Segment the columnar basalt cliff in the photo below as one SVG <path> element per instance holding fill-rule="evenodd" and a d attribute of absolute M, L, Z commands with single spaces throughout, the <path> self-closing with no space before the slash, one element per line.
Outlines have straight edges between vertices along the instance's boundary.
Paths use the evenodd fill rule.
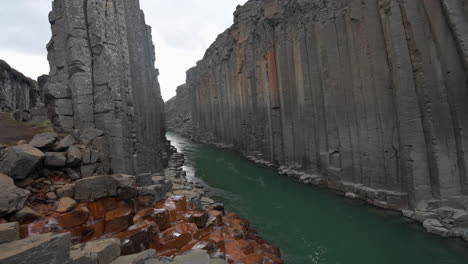
<path fill-rule="evenodd" d="M 172 98 L 165 103 L 166 119 L 168 129 L 179 132 L 185 135 L 189 135 L 192 131 L 191 110 L 192 99 L 190 91 L 184 83 L 177 88 L 177 95 Z"/>
<path fill-rule="evenodd" d="M 23 75 L 23 74 L 12 68 L 4 61 L 0 59 L 0 112 L 7 112 L 19 109 L 28 109 L 34 107 L 40 99 L 39 96 L 39 92 L 37 82 Z"/>
<path fill-rule="evenodd" d="M 140 9 L 138 1 L 111 0 L 107 1 L 93 0 L 55 0 L 49 18 L 52 28 L 53 37 L 47 46 L 50 65 L 50 78 L 45 87 L 45 98 L 56 130 L 68 132 L 77 129 L 94 127 L 105 131 L 105 151 L 109 157 L 112 171 L 122 173 L 138 173 L 162 171 L 161 152 L 165 143 L 164 106 L 161 96 L 158 80 L 158 70 L 154 68 L 155 54 L 151 36 L 151 28 L 145 24 L 144 14 Z"/>
<path fill-rule="evenodd" d="M 192 97 L 192 120 L 195 127 L 212 133 L 219 143 L 231 144 L 239 151 L 276 164 L 309 172 L 313 181 L 319 177 L 331 187 L 359 195 L 384 207 L 403 208 L 407 206 L 414 207 L 421 201 L 433 199 L 442 200 L 467 194 L 468 136 L 468 21 L 466 0 L 442 0 L 420 1 L 398 0 L 327 0 L 315 1 L 293 0 L 252 0 L 236 10 L 234 25 L 221 35 L 207 51 L 203 59 L 187 73 L 187 85 Z"/>

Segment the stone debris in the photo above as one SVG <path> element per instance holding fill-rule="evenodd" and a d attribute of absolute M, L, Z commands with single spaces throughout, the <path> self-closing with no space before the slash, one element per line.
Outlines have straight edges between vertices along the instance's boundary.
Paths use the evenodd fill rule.
<path fill-rule="evenodd" d="M 75 194 L 74 198 L 79 201 L 88 202 L 92 202 L 101 198 L 118 196 L 118 189 L 119 185 L 117 180 L 111 176 L 107 175 L 102 176 L 96 176 L 83 179 L 79 180 L 75 183 Z"/>

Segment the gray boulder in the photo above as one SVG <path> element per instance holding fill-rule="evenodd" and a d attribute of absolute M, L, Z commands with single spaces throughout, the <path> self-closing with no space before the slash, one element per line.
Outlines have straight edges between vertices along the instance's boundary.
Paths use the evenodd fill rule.
<path fill-rule="evenodd" d="M 37 148 L 47 148 L 52 147 L 57 140 L 58 138 L 58 134 L 53 132 L 48 132 L 46 133 L 38 134 L 31 140 L 30 145 Z"/>
<path fill-rule="evenodd" d="M 196 250 L 191 250 L 182 255 L 176 256 L 174 259 L 173 264 L 209 264 L 210 262 L 210 257 L 206 250 L 194 249 Z"/>
<path fill-rule="evenodd" d="M 72 261 L 72 264 L 106 264 L 110 263 L 114 260 L 119 257 L 121 252 L 120 247 L 120 240 L 113 238 L 111 239 L 105 239 L 93 241 L 83 244 L 74 245 L 70 253 L 70 257 Z"/>
<path fill-rule="evenodd" d="M 17 240 L 9 243 L 0 244 L 0 263 L 5 264 L 29 264 L 36 263 L 59 264 L 68 263 L 71 243 L 71 238 L 69 233 L 59 234 L 53 234 L 49 233 L 40 235 L 32 236 L 21 240 Z"/>
<path fill-rule="evenodd" d="M 2 243 L 11 242 L 20 239 L 19 225 L 16 221 L 12 223 L 0 224 L 0 244 Z"/>
<path fill-rule="evenodd" d="M 55 168 L 63 168 L 66 166 L 67 162 L 67 158 L 65 153 L 55 152 L 46 152 L 45 155 L 45 160 L 44 162 L 45 166 Z"/>
<path fill-rule="evenodd" d="M 17 180 L 24 180 L 41 164 L 45 157 L 44 153 L 38 149 L 30 145 L 24 144 L 26 145 L 20 145 L 8 148 L 5 155 L 2 157 L 0 157 L 0 173 L 6 174 L 13 178 Z"/>
<path fill-rule="evenodd" d="M 23 208 L 25 203 L 29 197 L 30 193 L 28 190 L 22 189 L 15 186 L 13 179 L 3 174 L 0 174 L 0 218 L 8 215 Z"/>
<path fill-rule="evenodd" d="M 146 261 L 155 256 L 156 251 L 154 249 L 150 249 L 136 254 L 124 256 L 122 256 L 110 263 L 112 264 L 144 264 L 145 262 Z"/>
<path fill-rule="evenodd" d="M 92 202 L 102 198 L 108 197 L 112 197 L 117 196 L 119 184 L 118 181 L 111 176 L 97 176 L 86 178 L 79 180 L 75 183 L 75 200 L 85 202 Z"/>

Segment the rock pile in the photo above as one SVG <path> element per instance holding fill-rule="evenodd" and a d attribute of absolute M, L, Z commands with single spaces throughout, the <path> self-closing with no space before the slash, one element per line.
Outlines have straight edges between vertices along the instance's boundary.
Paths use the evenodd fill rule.
<path fill-rule="evenodd" d="M 0 194 L 6 197 L 0 197 L 0 263 L 34 263 L 39 260 L 53 264 L 110 263 L 114 264 L 143 263 L 151 264 L 166 263 L 282 263 L 278 250 L 271 246 L 250 229 L 247 221 L 232 213 L 225 212 L 223 206 L 206 197 L 205 190 L 187 182 L 182 169 L 184 158 L 182 154 L 175 153 L 171 155 L 165 173 L 132 175 L 117 174 L 83 175 L 77 168 L 93 164 L 100 168 L 105 167 L 95 143 L 104 135 L 100 130 L 82 130 L 70 135 L 58 135 L 54 133 L 44 133 L 35 136 L 30 143 L 6 148 L 2 162 L 7 165 L 1 167 L 16 178 L 0 174 Z M 92 157 L 95 149 L 98 158 Z M 25 165 L 19 170 L 19 164 Z"/>

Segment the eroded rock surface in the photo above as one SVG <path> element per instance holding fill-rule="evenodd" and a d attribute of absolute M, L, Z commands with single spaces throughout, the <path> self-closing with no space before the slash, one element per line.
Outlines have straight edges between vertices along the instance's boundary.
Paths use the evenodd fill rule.
<path fill-rule="evenodd" d="M 138 1 L 113 0 L 109 1 L 91 0 L 55 0 L 49 18 L 52 28 L 53 37 L 47 46 L 50 65 L 50 76 L 44 85 L 45 101 L 57 131 L 71 132 L 75 129 L 79 129 L 83 132 L 90 129 L 96 128 L 103 132 L 104 138 L 102 144 L 103 150 L 112 170 L 117 173 L 127 173 L 131 174 L 162 171 L 161 155 L 165 142 L 164 108 L 158 81 L 158 70 L 154 68 L 155 56 L 151 35 L 151 28 L 145 24 L 143 13 L 140 9 Z M 88 174 L 92 167 L 86 166 L 83 173 Z"/>
<path fill-rule="evenodd" d="M 439 200 L 467 194 L 468 108 L 468 20 L 466 14 L 466 0 L 407 1 L 391 0 L 347 1 L 251 0 L 235 11 L 234 25 L 219 36 L 200 62 L 187 73 L 187 88 L 192 99 L 190 117 L 194 127 L 212 135 L 214 141 L 229 145 L 249 156 L 292 170 L 305 171 L 314 177 L 303 178 L 349 193 L 353 193 L 379 206 L 414 207 L 421 201 L 431 199 Z M 302 175 L 286 172 L 299 178 Z"/>

